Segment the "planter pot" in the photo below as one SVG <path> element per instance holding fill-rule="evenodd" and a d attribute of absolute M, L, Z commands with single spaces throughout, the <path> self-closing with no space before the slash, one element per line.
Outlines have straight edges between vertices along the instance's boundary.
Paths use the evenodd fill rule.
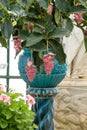
<path fill-rule="evenodd" d="M 18 68 L 21 76 L 26 83 L 32 87 L 44 87 L 42 88 L 47 87 L 56 87 L 57 85 L 58 84 L 62 81 L 66 74 L 66 64 L 62 65 L 59 65 L 58 61 L 55 59 L 54 60 L 54 67 L 51 74 L 46 74 L 44 69 L 42 66 L 42 69 L 40 73 L 41 74 L 37 73 L 33 81 L 31 83 L 28 79 L 25 71 L 25 67 L 27 64 L 28 59 L 31 57 L 31 53 L 29 49 L 27 48 L 25 48 L 23 52 L 24 53 L 20 55 L 19 59 Z"/>
<path fill-rule="evenodd" d="M 38 126 L 37 130 L 54 130 L 54 123 L 53 119 L 54 115 L 53 98 L 57 93 L 58 92 L 56 88 L 55 88 L 59 82 L 60 83 L 62 81 L 66 74 L 66 64 L 62 65 L 59 65 L 58 61 L 56 59 L 52 59 L 54 60 L 54 67 L 51 74 L 46 74 L 44 69 L 42 66 L 40 74 L 38 72 L 36 75 L 33 81 L 31 83 L 28 79 L 25 71 L 25 67 L 27 64 L 28 59 L 31 57 L 31 53 L 29 49 L 27 48 L 25 48 L 23 54 L 19 57 L 19 61 L 18 66 L 20 74 L 24 81 L 29 85 L 31 86 L 26 90 L 27 94 L 31 94 L 34 98 L 35 96 L 36 103 L 32 108 L 32 109 L 36 114 L 35 118 L 34 123 L 36 123 Z"/>

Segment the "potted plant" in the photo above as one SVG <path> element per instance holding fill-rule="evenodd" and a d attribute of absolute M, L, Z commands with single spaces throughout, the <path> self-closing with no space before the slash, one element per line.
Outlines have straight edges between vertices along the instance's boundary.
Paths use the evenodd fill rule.
<path fill-rule="evenodd" d="M 0 1 L 0 41 L 6 48 L 8 39 L 10 39 L 11 35 L 12 35 L 14 43 L 14 47 L 16 51 L 16 56 L 22 49 L 26 48 L 29 49 L 31 53 L 29 57 L 29 61 L 27 61 L 26 65 L 28 65 L 27 69 L 24 70 L 24 71 L 28 77 L 28 83 L 32 86 L 31 82 L 32 82 L 36 74 L 40 72 L 41 73 L 47 73 L 48 75 L 55 72 L 52 72 L 53 68 L 55 68 L 55 63 L 54 65 L 53 57 L 55 57 L 58 62 L 58 66 L 65 63 L 66 61 L 66 56 L 63 50 L 63 46 L 61 45 L 63 36 L 69 36 L 72 31 L 74 22 L 73 21 L 70 17 L 71 14 L 74 14 L 80 12 L 83 14 L 83 21 L 79 23 L 76 21 L 77 17 L 73 20 L 77 22 L 76 26 L 80 27 L 82 30 L 85 25 L 86 27 L 86 21 L 87 17 L 85 12 L 87 11 L 86 1 L 82 0 L 60 0 L 24 0 L 26 1 L 20 0 L 2 0 L 4 1 Z M 66 68 L 64 65 L 64 71 L 60 73 L 65 73 L 66 72 Z M 43 54 L 46 53 L 47 56 L 44 58 Z M 41 66 L 43 66 L 44 69 L 45 70 L 41 70 Z M 44 60 L 49 57 L 50 57 L 48 61 Z M 57 71 L 57 74 L 61 72 Z M 64 78 L 65 74 L 64 75 L 62 78 Z M 21 70 L 20 68 L 20 72 L 21 74 Z M 52 52 L 51 54 L 49 53 Z"/>
<path fill-rule="evenodd" d="M 19 63 L 19 68 L 20 74 L 23 78 L 31 87 L 28 92 L 37 97 L 36 100 L 37 104 L 36 104 L 34 109 L 37 114 L 36 115 L 35 122 L 39 125 L 38 129 L 43 130 L 52 130 L 54 125 L 53 124 L 53 100 L 51 97 L 55 95 L 58 92 L 52 87 L 56 87 L 57 84 L 64 78 L 66 71 L 66 56 L 63 49 L 62 42 L 62 38 L 65 36 L 69 36 L 73 30 L 73 26 L 77 26 L 83 30 L 83 34 L 87 34 L 86 28 L 87 22 L 87 4 L 86 0 L 4 0 L 0 0 L 0 42 L 1 42 L 3 46 L 8 47 L 9 43 L 7 45 L 7 43 L 11 36 L 12 36 L 14 43 L 14 47 L 16 51 L 16 56 L 22 51 L 20 50 L 24 50 L 24 54 L 20 56 Z M 70 15 L 74 15 L 73 19 Z M 87 36 L 85 35 L 85 41 L 87 38 Z M 87 49 L 87 43 L 86 45 L 85 43 L 86 47 Z M 38 98 L 41 97 L 40 99 Z"/>
<path fill-rule="evenodd" d="M 33 123 L 35 114 L 30 108 L 30 106 L 35 104 L 35 99 L 30 95 L 26 95 L 26 101 L 25 98 L 22 94 L 12 91 L 8 92 L 5 92 L 5 88 L 4 86 L 0 84 L 0 130 L 22 130 L 20 129 L 24 130 L 22 129 L 29 130 L 33 130 L 38 127 Z"/>

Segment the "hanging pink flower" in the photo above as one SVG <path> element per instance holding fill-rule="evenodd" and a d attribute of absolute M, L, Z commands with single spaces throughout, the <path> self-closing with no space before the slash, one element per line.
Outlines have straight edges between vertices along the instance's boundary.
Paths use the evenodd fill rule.
<path fill-rule="evenodd" d="M 27 96 L 26 94 L 26 98 L 28 102 L 30 105 L 34 105 L 35 104 L 35 100 L 32 96 L 28 94 Z"/>
<path fill-rule="evenodd" d="M 0 84 L 0 91 L 4 91 L 4 86 Z"/>
<path fill-rule="evenodd" d="M 16 52 L 20 52 L 21 48 L 22 48 L 21 44 L 21 40 L 20 37 L 16 36 L 14 38 L 13 36 L 14 46 L 14 50 L 15 48 Z"/>
<path fill-rule="evenodd" d="M 6 103 L 10 104 L 10 97 L 8 95 L 4 94 L 0 95 L 0 100 Z"/>
<path fill-rule="evenodd" d="M 26 74 L 30 82 L 32 82 L 37 72 L 36 66 L 34 66 L 32 61 L 30 60 L 29 60 L 25 68 Z"/>
<path fill-rule="evenodd" d="M 51 4 L 49 4 L 47 9 L 47 13 L 50 15 L 52 15 L 53 9 L 53 5 Z"/>
<path fill-rule="evenodd" d="M 51 53 L 49 53 L 45 55 L 44 55 L 43 59 L 44 65 L 43 63 L 44 67 L 44 68 L 47 74 L 51 74 L 52 70 L 54 67 L 54 60 L 53 62 L 52 57 L 56 54 L 49 52 Z"/>
<path fill-rule="evenodd" d="M 78 24 L 81 24 L 82 22 L 82 13 L 75 13 L 74 16 L 74 18 Z"/>

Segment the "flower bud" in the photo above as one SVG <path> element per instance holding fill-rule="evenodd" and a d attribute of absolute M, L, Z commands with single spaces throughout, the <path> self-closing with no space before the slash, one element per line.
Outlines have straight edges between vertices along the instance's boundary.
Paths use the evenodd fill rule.
<path fill-rule="evenodd" d="M 48 5 L 47 13 L 50 15 L 52 15 L 53 9 L 53 5 L 51 4 Z"/>
<path fill-rule="evenodd" d="M 28 24 L 28 28 L 31 30 L 33 30 L 34 26 L 35 25 L 31 22 L 29 23 Z"/>

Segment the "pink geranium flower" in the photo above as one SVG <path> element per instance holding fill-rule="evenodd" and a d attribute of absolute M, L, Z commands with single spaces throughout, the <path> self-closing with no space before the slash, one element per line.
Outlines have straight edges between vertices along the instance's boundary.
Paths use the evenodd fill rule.
<path fill-rule="evenodd" d="M 0 91 L 4 91 L 4 86 L 0 84 Z"/>
<path fill-rule="evenodd" d="M 35 104 L 35 100 L 32 96 L 28 94 L 27 96 L 26 94 L 26 98 L 28 102 L 30 105 L 34 105 Z"/>
<path fill-rule="evenodd" d="M 5 94 L 1 94 L 0 96 L 0 100 L 6 103 L 10 104 L 10 97 L 9 96 Z"/>

